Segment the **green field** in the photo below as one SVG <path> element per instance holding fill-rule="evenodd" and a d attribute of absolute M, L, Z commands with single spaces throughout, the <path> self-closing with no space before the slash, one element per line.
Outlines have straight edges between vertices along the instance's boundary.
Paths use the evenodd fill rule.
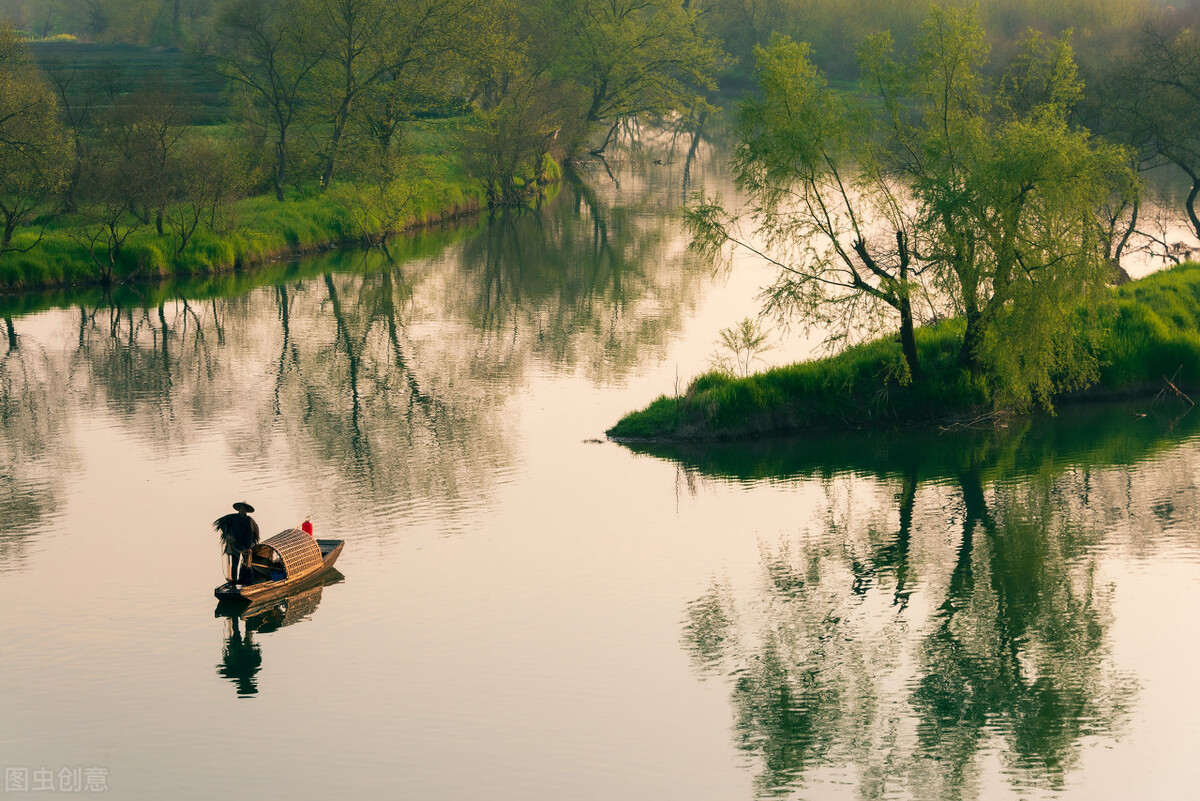
<path fill-rule="evenodd" d="M 164 86 L 177 87 L 183 96 L 183 102 L 195 124 L 210 125 L 228 120 L 228 99 L 223 78 L 217 73 L 211 58 L 195 55 L 179 50 L 143 47 L 119 44 L 101 44 L 71 41 L 36 41 L 29 44 L 35 61 L 43 71 L 57 70 L 72 78 L 68 91 L 69 100 L 81 101 L 85 94 L 94 90 L 96 81 L 110 81 L 125 91 L 130 91 L 150 79 Z"/>

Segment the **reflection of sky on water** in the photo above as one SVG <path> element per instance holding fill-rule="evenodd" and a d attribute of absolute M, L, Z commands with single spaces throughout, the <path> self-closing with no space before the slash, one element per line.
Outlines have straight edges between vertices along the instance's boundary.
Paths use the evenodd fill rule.
<path fill-rule="evenodd" d="M 105 765 L 116 798 L 207 797 L 255 792 L 424 798 L 630 798 L 873 797 L 960 786 L 963 797 L 1066 796 L 1091 799 L 1175 794 L 1188 784 L 1189 730 L 1200 711 L 1188 668 L 1199 629 L 1189 612 L 1200 583 L 1195 476 L 1200 475 L 1190 419 L 1133 431 L 1128 414 L 936 449 L 929 433 L 891 444 L 868 439 L 739 448 L 732 463 L 718 454 L 646 455 L 595 440 L 618 416 L 704 369 L 718 331 L 752 312 L 767 271 L 743 263 L 726 279 L 687 259 L 675 220 L 660 213 L 683 197 L 677 183 L 628 179 L 590 194 L 566 186 L 545 213 L 486 222 L 388 264 L 378 254 L 340 253 L 279 271 L 278 279 L 226 298 L 215 292 L 111 309 L 100 302 L 13 319 L 19 345 L 0 370 L 0 512 L 9 522 L 0 541 L 0 598 L 6 638 L 0 653 L 0 749 L 6 765 Z M 228 637 L 210 599 L 221 565 L 211 520 L 244 497 L 267 533 L 312 516 L 319 536 L 344 536 L 343 574 L 302 624 L 251 635 L 256 654 L 222 673 Z M 959 567 L 968 509 L 959 467 L 979 466 L 978 490 L 993 526 L 975 525 L 968 586 Z M 228 755 L 228 727 L 248 714 L 274 761 Z M 1045 685 L 1081 712 L 1032 716 Z M 798 337 L 767 356 L 783 362 L 809 347 Z M 971 688 L 981 700 L 968 705 L 953 689 Z M 677 180 L 679 164 L 654 168 Z M 1053 756 L 1052 767 L 1019 754 Z M 237 702 L 252 681 L 254 703 Z"/>

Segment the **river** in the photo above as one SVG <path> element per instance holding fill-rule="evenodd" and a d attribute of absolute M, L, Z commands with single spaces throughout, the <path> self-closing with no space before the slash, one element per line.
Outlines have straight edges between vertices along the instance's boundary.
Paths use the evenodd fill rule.
<path fill-rule="evenodd" d="M 689 256 L 673 210 L 685 198 L 682 164 L 669 158 L 566 185 L 543 209 L 426 233 L 390 252 L 334 252 L 246 276 L 9 302 L 0 378 L 0 759 L 9 793 L 106 789 L 113 798 L 701 799 L 810 798 L 1170 798 L 1191 792 L 1200 694 L 1194 679 L 1200 592 L 1200 417 L 1171 399 L 1080 409 L 994 431 L 876 433 L 735 445 L 631 448 L 603 440 L 603 431 L 626 411 L 679 388 L 710 363 L 720 329 L 752 314 L 768 269 L 745 260 L 721 275 Z M 265 535 L 312 518 L 318 536 L 346 539 L 338 579 L 245 619 L 214 607 L 222 567 L 210 521 L 248 500 Z M 812 353 L 813 341 L 776 331 L 765 364 Z M 711 154 L 689 185 L 729 189 Z"/>

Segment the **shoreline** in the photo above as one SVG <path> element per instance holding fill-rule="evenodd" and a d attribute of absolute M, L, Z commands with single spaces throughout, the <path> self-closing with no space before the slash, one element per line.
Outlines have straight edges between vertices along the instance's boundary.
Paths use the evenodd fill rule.
<path fill-rule="evenodd" d="M 22 246 L 32 246 L 28 252 L 9 252 L 0 259 L 0 297 L 9 299 L 39 292 L 101 289 L 175 279 L 202 278 L 250 272 L 269 264 L 348 247 L 395 247 L 437 227 L 479 216 L 488 209 L 484 183 L 430 156 L 424 166 L 387 187 L 346 181 L 322 192 L 311 185 L 295 189 L 284 202 L 262 194 L 236 200 L 220 210 L 217 224 L 198 228 L 182 248 L 174 231 L 156 232 L 153 222 L 141 222 L 125 240 L 109 268 L 97 262 L 108 255 L 104 239 L 92 242 L 93 255 L 85 243 L 89 232 L 82 217 L 74 215 L 50 221 L 39 240 L 35 233 L 24 232 Z M 523 185 L 529 197 L 552 197 L 564 179 L 564 169 L 548 157 L 543 180 L 525 179 Z M 405 199 L 399 207 L 391 201 L 399 190 Z"/>
<path fill-rule="evenodd" d="M 43 292 L 98 289 L 251 272 L 268 265 L 344 248 L 380 246 L 373 233 L 335 234 L 336 224 L 324 232 L 328 234 L 303 241 L 281 226 L 239 226 L 225 233 L 208 232 L 196 248 L 167 258 L 155 246 L 169 235 L 148 234 L 131 242 L 114 265 L 113 277 L 105 278 L 83 248 L 58 229 L 37 247 L 49 244 L 59 252 L 14 254 L 7 264 L 0 262 L 0 297 L 6 300 Z M 464 190 L 459 198 L 433 211 L 417 214 L 390 234 L 387 247 L 443 225 L 481 215 L 486 207 L 481 198 Z M 331 218 L 340 218 L 346 209 L 333 201 L 326 201 Z M 440 187 L 448 194 L 468 188 L 447 183 Z M 279 207 L 309 202 L 299 200 L 282 203 Z M 261 202 L 260 196 L 240 202 L 249 203 Z"/>
<path fill-rule="evenodd" d="M 613 442 L 649 444 L 751 441 L 776 437 L 861 430 L 942 429 L 1001 424 L 1036 415 L 1040 409 L 1016 410 L 997 407 L 984 381 L 956 365 L 961 321 L 950 320 L 916 331 L 924 378 L 904 385 L 897 381 L 895 367 L 902 358 L 899 341 L 890 336 L 851 347 L 834 356 L 780 366 L 741 379 L 715 371 L 695 377 L 680 396 L 660 396 L 640 409 L 627 413 L 604 433 Z M 1052 404 L 1067 407 L 1156 397 L 1164 392 L 1190 405 L 1200 385 L 1200 265 L 1193 261 L 1114 288 L 1100 308 L 1104 332 L 1094 351 L 1097 362 L 1097 377 L 1087 389 L 1056 393 Z"/>
<path fill-rule="evenodd" d="M 982 431 L 1004 428 L 1018 421 L 1031 421 L 1047 415 L 1044 411 L 1018 412 L 981 410 L 973 415 L 948 416 L 940 418 L 885 421 L 839 427 L 815 424 L 803 427 L 763 429 L 759 432 L 715 432 L 708 436 L 624 436 L 605 433 L 608 441 L 625 445 L 719 445 L 764 443 L 779 438 L 797 438 L 851 434 L 921 433 L 927 432 L 939 435 L 953 432 Z M 1154 401 L 1170 387 L 1149 384 L 1140 387 L 1118 388 L 1099 388 L 1063 396 L 1056 400 L 1055 413 L 1073 409 L 1101 408 L 1144 400 Z M 1188 402 L 1172 392 L 1165 398 L 1173 403 L 1177 400 L 1189 408 Z M 1177 387 L 1199 394 L 1200 384 Z"/>

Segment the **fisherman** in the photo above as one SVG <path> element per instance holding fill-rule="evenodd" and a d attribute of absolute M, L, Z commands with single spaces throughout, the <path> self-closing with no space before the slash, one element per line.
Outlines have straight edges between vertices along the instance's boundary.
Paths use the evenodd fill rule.
<path fill-rule="evenodd" d="M 257 523 L 248 514 L 255 511 L 252 506 L 244 502 L 237 502 L 232 505 L 236 512 L 221 517 L 214 521 L 214 527 L 220 535 L 225 554 L 229 556 L 230 562 L 229 581 L 236 583 L 249 577 L 249 565 L 250 549 L 259 542 L 259 529 Z"/>

